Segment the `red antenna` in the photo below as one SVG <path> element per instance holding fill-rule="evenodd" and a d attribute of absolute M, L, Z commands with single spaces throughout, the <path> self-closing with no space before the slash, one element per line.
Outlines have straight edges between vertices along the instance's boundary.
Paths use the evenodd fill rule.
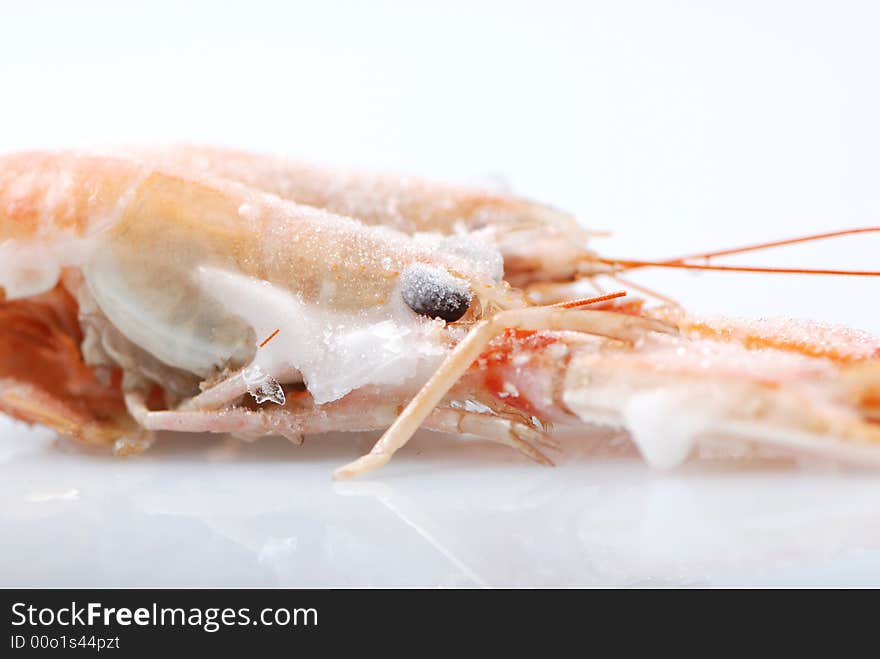
<path fill-rule="evenodd" d="M 657 261 L 625 259 L 595 258 L 598 262 L 617 267 L 620 272 L 645 267 L 658 267 L 716 271 L 752 272 L 784 274 L 808 274 L 854 276 L 880 276 L 880 271 L 796 268 L 760 267 L 754 266 L 730 266 L 688 263 L 688 261 L 705 260 L 716 257 L 762 250 L 780 246 L 864 233 L 880 232 L 880 227 L 865 227 L 810 235 L 787 239 L 685 256 L 674 259 Z"/>

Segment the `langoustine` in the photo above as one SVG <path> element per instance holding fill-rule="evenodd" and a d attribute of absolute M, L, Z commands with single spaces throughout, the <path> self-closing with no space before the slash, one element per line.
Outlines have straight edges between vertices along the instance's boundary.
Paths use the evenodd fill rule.
<path fill-rule="evenodd" d="M 246 438 L 279 433 L 295 441 L 323 431 L 390 428 L 370 455 L 336 473 L 347 477 L 384 464 L 418 427 L 472 434 L 513 446 L 539 462 L 549 462 L 539 447 L 555 445 L 544 429 L 550 424 L 614 424 L 627 428 L 648 460 L 669 467 L 698 451 L 720 446 L 732 454 L 749 445 L 780 447 L 862 462 L 879 460 L 880 341 L 859 332 L 802 324 L 760 324 L 692 317 L 681 311 L 610 300 L 593 305 L 534 306 L 525 293 L 532 284 L 572 280 L 587 251 L 582 231 L 569 229 L 568 216 L 522 200 L 421 183 L 417 187 L 358 183 L 361 193 L 329 192 L 303 199 L 307 191 L 337 184 L 328 173 L 297 190 L 287 187 L 298 173 L 251 155 L 241 161 L 187 149 L 155 155 L 22 154 L 0 161 L 0 283 L 6 295 L 0 306 L 0 409 L 95 444 L 113 442 L 120 453 L 143 448 L 157 430 L 229 432 Z M 519 258 L 523 241 L 508 238 L 528 225 L 551 226 L 551 242 L 566 245 L 564 256 L 537 245 L 533 258 Z M 328 206 L 368 220 L 351 219 L 276 196 Z M 385 223 L 379 202 L 386 197 L 397 201 Z"/>

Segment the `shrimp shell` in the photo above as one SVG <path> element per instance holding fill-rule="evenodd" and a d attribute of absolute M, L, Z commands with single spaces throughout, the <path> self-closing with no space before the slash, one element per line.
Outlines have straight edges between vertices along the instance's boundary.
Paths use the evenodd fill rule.
<path fill-rule="evenodd" d="M 407 233 L 478 234 L 499 248 L 504 258 L 505 276 L 509 283 L 522 287 L 539 282 L 568 282 L 575 278 L 593 254 L 587 247 L 589 234 L 572 215 L 544 204 L 479 188 L 438 182 L 411 176 L 318 166 L 283 158 L 207 146 L 179 145 L 162 148 L 130 148 L 114 152 L 155 165 L 172 166 L 182 171 L 234 180 L 292 201 L 325 209 L 333 213 L 356 218 L 365 224 L 386 226 Z"/>

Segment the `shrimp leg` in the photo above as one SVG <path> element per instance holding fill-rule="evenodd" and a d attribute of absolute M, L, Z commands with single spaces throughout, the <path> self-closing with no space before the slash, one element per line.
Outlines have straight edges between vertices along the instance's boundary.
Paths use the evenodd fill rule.
<path fill-rule="evenodd" d="M 386 464 L 397 450 L 406 444 L 414 432 L 431 413 L 448 391 L 478 357 L 492 339 L 505 330 L 512 327 L 525 330 L 577 331 L 631 343 L 649 331 L 676 334 L 678 329 L 654 319 L 593 310 L 572 310 L 556 307 L 535 307 L 502 311 L 489 319 L 478 322 L 471 331 L 455 348 L 368 454 L 334 472 L 334 478 L 343 479 L 371 471 Z"/>
<path fill-rule="evenodd" d="M 521 422 L 500 416 L 445 407 L 433 410 L 422 425 L 427 429 L 442 432 L 468 434 L 516 449 L 529 458 L 540 464 L 552 466 L 553 462 L 532 444 L 527 439 L 556 449 L 559 445 L 542 433 Z"/>
<path fill-rule="evenodd" d="M 290 410 L 276 409 L 255 411 L 241 408 L 219 411 L 151 411 L 147 409 L 140 394 L 126 394 L 126 403 L 132 415 L 146 432 L 163 431 L 230 433 L 245 438 L 274 434 L 283 436 L 297 444 L 302 444 L 304 435 L 336 431 L 370 431 L 388 427 L 393 422 L 399 407 L 393 404 L 364 406 L 362 400 L 351 400 L 334 404 L 331 409 Z M 424 424 L 425 429 L 433 431 L 466 434 L 514 448 L 538 463 L 552 465 L 551 461 L 528 441 L 536 442 L 554 448 L 559 448 L 550 438 L 521 421 L 507 417 L 446 407 L 434 409 Z"/>

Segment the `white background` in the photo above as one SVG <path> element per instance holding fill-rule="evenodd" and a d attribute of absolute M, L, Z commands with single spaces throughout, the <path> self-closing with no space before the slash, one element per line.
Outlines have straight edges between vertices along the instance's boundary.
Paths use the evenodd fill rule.
<path fill-rule="evenodd" d="M 588 226 L 615 232 L 596 248 L 620 256 L 659 257 L 833 229 L 880 224 L 880 85 L 880 5 L 872 2 L 605 2 L 239 3 L 149 3 L 150 10 L 119 7 L 120 3 L 0 2 L 0 151 L 133 142 L 205 142 L 279 153 L 300 158 L 413 172 L 454 180 L 503 183 L 519 193 L 574 211 Z M 585 442 L 573 441 L 559 469 L 540 469 L 501 449 L 424 435 L 377 477 L 342 486 L 330 484 L 329 471 L 368 447 L 372 437 L 313 439 L 304 450 L 271 440 L 247 448 L 214 438 L 167 438 L 143 458 L 119 461 L 58 446 L 48 432 L 2 421 L 0 427 L 0 535 L 3 539 L 0 585 L 383 585 L 880 584 L 880 484 L 874 475 L 811 470 L 734 470 L 703 467 L 656 475 L 634 459 L 592 455 Z M 637 278 L 699 311 L 752 315 L 790 315 L 845 323 L 880 333 L 877 280 L 641 271 Z M 880 236 L 863 236 L 740 257 L 753 265 L 877 268 Z"/>

